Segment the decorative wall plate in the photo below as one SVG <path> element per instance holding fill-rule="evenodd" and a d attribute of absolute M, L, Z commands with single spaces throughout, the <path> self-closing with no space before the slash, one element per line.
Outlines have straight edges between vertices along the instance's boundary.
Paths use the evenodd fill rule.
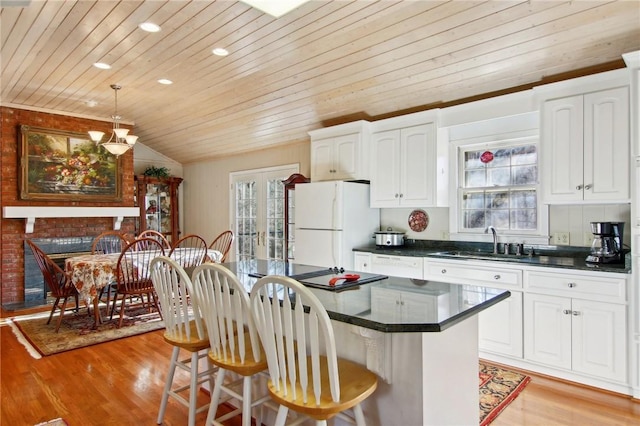
<path fill-rule="evenodd" d="M 421 232 L 425 230 L 428 226 L 429 222 L 429 218 L 427 213 L 423 210 L 418 209 L 411 212 L 408 218 L 408 223 L 411 230 L 415 232 Z"/>

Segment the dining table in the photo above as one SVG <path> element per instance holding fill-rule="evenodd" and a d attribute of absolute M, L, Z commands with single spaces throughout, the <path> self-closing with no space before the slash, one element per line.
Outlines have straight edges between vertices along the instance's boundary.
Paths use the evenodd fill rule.
<path fill-rule="evenodd" d="M 87 254 L 70 257 L 65 260 L 65 269 L 70 275 L 72 283 L 79 293 L 79 298 L 84 301 L 87 307 L 93 304 L 95 325 L 96 326 L 102 323 L 102 317 L 100 313 L 99 298 L 102 289 L 116 282 L 116 274 L 118 263 L 121 253 L 112 253 L 110 254 Z M 204 262 L 211 262 L 218 263 L 222 257 L 222 253 L 216 250 L 208 249 Z M 188 250 L 179 248 L 173 253 L 172 257 L 179 262 L 186 260 Z M 155 251 L 156 255 L 148 256 L 149 259 L 160 255 L 161 251 Z M 144 265 L 143 269 L 147 269 L 149 265 Z"/>
<path fill-rule="evenodd" d="M 65 260 L 65 269 L 70 275 L 72 283 L 77 290 L 79 294 L 80 299 L 84 301 L 87 307 L 93 304 L 95 324 L 97 327 L 102 321 L 99 306 L 99 295 L 102 289 L 107 286 L 116 281 L 116 272 L 118 263 L 121 253 L 112 253 L 110 254 L 94 254 L 82 255 L 70 257 Z"/>

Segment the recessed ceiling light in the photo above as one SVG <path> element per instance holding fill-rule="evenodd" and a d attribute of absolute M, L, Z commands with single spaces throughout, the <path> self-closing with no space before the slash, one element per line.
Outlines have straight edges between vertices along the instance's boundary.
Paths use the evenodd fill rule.
<path fill-rule="evenodd" d="M 171 80 L 167 79 L 160 79 L 159 78 L 158 83 L 165 85 L 170 85 L 174 83 Z"/>
<path fill-rule="evenodd" d="M 278 18 L 296 8 L 302 4 L 307 2 L 309 0 L 280 0 L 276 1 L 270 0 L 240 0 L 243 2 L 255 8 L 276 18 Z"/>
<path fill-rule="evenodd" d="M 153 32 L 158 32 L 162 29 L 158 25 L 151 22 L 146 22 L 139 24 L 139 28 L 145 31 L 155 33 Z"/>
<path fill-rule="evenodd" d="M 97 62 L 92 65 L 97 68 L 107 70 L 107 69 L 111 69 L 111 66 L 108 64 L 100 62 Z"/>
<path fill-rule="evenodd" d="M 212 51 L 213 54 L 219 56 L 227 56 L 229 52 L 226 49 L 222 48 L 214 48 Z"/>
<path fill-rule="evenodd" d="M 86 105 L 92 108 L 96 106 L 97 106 L 98 103 L 94 100 L 90 100 L 86 102 Z"/>

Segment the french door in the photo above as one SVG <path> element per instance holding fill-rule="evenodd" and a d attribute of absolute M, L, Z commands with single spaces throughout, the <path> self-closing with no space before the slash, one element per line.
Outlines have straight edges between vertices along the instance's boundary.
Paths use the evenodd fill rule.
<path fill-rule="evenodd" d="M 231 227 L 236 235 L 235 254 L 235 260 L 260 259 L 286 259 L 285 247 L 284 194 L 285 194 L 283 182 L 292 174 L 298 172 L 298 165 L 231 173 L 231 199 L 230 205 L 234 210 L 230 216 L 234 219 Z"/>

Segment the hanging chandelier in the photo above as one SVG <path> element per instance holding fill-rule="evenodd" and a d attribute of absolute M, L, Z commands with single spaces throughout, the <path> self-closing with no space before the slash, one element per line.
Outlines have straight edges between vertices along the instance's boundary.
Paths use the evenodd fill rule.
<path fill-rule="evenodd" d="M 90 138 L 95 142 L 103 147 L 112 154 L 117 156 L 121 155 L 133 147 L 139 136 L 128 135 L 129 129 L 120 128 L 119 123 L 122 117 L 118 115 L 117 108 L 117 93 L 122 87 L 119 85 L 113 84 L 109 86 L 114 90 L 115 96 L 115 111 L 113 116 L 112 114 L 113 123 L 113 127 L 111 136 L 107 142 L 101 142 L 105 132 L 97 131 L 89 131 Z"/>

